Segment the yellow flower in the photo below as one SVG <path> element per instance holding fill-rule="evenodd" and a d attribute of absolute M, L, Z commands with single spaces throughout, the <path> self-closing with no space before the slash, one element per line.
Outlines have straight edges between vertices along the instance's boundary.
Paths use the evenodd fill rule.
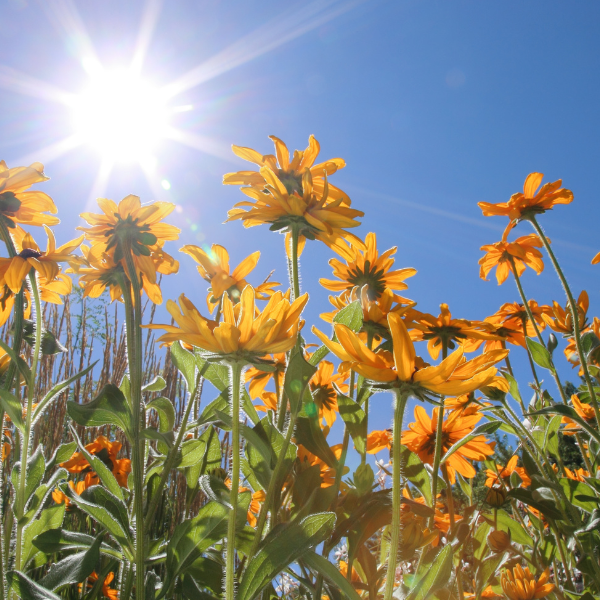
<path fill-rule="evenodd" d="M 255 527 L 257 523 L 257 518 L 260 512 L 262 503 L 266 500 L 266 493 L 262 490 L 258 490 L 252 494 L 251 502 L 248 509 L 247 513 L 247 517 L 248 523 L 251 527 Z M 243 488 L 238 491 L 242 492 Z"/>
<path fill-rule="evenodd" d="M 513 570 L 505 569 L 501 576 L 501 582 L 502 588 L 506 596 L 511 600 L 531 600 L 543 598 L 553 591 L 555 588 L 554 584 L 546 583 L 549 578 L 549 569 L 546 569 L 540 576 L 538 580 L 530 573 L 528 566 L 524 569 L 518 564 Z"/>
<path fill-rule="evenodd" d="M 299 328 L 300 315 L 308 299 L 308 295 L 304 294 L 292 303 L 279 291 L 272 295 L 262 313 L 256 313 L 254 291 L 251 286 L 247 286 L 242 293 L 239 304 L 234 305 L 225 293 L 222 304 L 222 321 L 218 324 L 201 316 L 195 306 L 182 294 L 179 300 L 181 309 L 171 299 L 167 303 L 167 308 L 177 325 L 149 325 L 144 327 L 168 331 L 157 341 L 169 344 L 179 340 L 188 344 L 231 359 L 256 359 L 270 353 L 287 352 L 295 345 Z"/>
<path fill-rule="evenodd" d="M 415 275 L 417 271 L 413 268 L 407 268 L 391 271 L 394 261 L 392 257 L 396 251 L 396 247 L 391 248 L 380 255 L 377 249 L 376 234 L 371 232 L 366 237 L 364 250 L 359 246 L 353 244 L 349 250 L 350 254 L 349 258 L 334 248 L 346 261 L 346 265 L 337 259 L 333 259 L 328 262 L 333 268 L 333 275 L 340 280 L 319 279 L 320 284 L 326 289 L 337 292 L 350 290 L 356 286 L 360 288 L 367 285 L 367 295 L 370 300 L 375 300 L 381 297 L 386 289 L 397 291 L 404 290 L 408 288 L 404 280 Z M 406 300 L 395 296 L 393 300 L 401 302 Z"/>
<path fill-rule="evenodd" d="M 56 246 L 54 233 L 44 225 L 48 239 L 46 252 L 42 252 L 30 233 L 25 233 L 21 228 L 17 227 L 14 241 L 18 254 L 12 258 L 0 258 L 0 285 L 6 285 L 15 295 L 19 292 L 25 279 L 33 267 L 45 282 L 51 282 L 56 279 L 60 271 L 59 262 L 67 262 L 73 257 L 72 252 L 83 242 L 83 236 L 69 242 L 58 248 Z"/>
<path fill-rule="evenodd" d="M 34 226 L 49 225 L 55 225 L 60 222 L 59 218 L 42 213 L 50 212 L 55 215 L 58 211 L 51 197 L 40 191 L 28 190 L 33 184 L 49 180 L 43 173 L 43 165 L 37 162 L 27 167 L 16 167 L 9 169 L 4 161 L 0 161 L 0 216 L 9 228 L 13 228 L 17 223 Z"/>
<path fill-rule="evenodd" d="M 561 188 L 562 180 L 558 180 L 552 183 L 547 183 L 538 190 L 543 178 L 543 174 L 534 172 L 528 175 L 525 181 L 523 193 L 513 194 L 508 202 L 494 204 L 486 202 L 481 202 L 477 204 L 482 210 L 484 216 L 507 216 L 513 223 L 530 216 L 535 216 L 553 208 L 556 204 L 570 204 L 573 200 L 573 193 L 569 190 Z"/>
<path fill-rule="evenodd" d="M 468 340 L 493 340 L 498 339 L 487 323 L 478 321 L 470 321 L 463 319 L 453 319 L 447 304 L 440 304 L 441 313 L 438 317 L 412 309 L 407 312 L 406 316 L 412 330 L 410 334 L 413 341 L 428 341 L 428 351 L 433 359 L 437 359 L 444 344 L 450 349 L 455 349 L 455 342 L 462 344 Z"/>
<path fill-rule="evenodd" d="M 402 319 L 396 313 L 389 313 L 388 318 L 393 344 L 393 354 L 384 350 L 372 351 L 346 325 L 336 324 L 334 328 L 338 342 L 332 341 L 320 331 L 313 327 L 313 331 L 332 353 L 343 361 L 341 368 L 345 370 L 352 369 L 370 380 L 400 386 L 410 386 L 413 393 L 418 394 L 422 390 L 445 395 L 458 395 L 472 391 L 493 382 L 497 371 L 492 365 L 501 360 L 507 355 L 508 351 L 493 351 L 467 362 L 464 358 L 462 349 L 457 350 L 436 366 L 428 366 L 416 355 L 413 343 Z"/>
<path fill-rule="evenodd" d="M 591 423 L 595 421 L 595 412 L 592 405 L 581 402 L 575 393 L 571 397 L 572 406 L 580 418 L 587 422 Z M 562 431 L 563 434 L 568 435 L 573 435 L 579 432 L 579 425 L 574 421 L 568 417 L 562 416 L 561 423 L 567 425 Z"/>
<path fill-rule="evenodd" d="M 541 315 L 546 324 L 554 331 L 569 336 L 574 334 L 573 327 L 573 321 L 571 311 L 569 307 L 565 308 L 561 307 L 556 301 L 553 301 L 553 307 L 548 312 Z M 586 314 L 589 307 L 589 300 L 587 292 L 584 289 L 580 294 L 577 301 L 577 307 L 580 331 L 587 327 L 586 320 Z"/>
<path fill-rule="evenodd" d="M 370 454 L 375 454 L 384 449 L 391 449 L 392 435 L 390 430 L 376 430 L 371 432 L 367 435 L 366 452 Z"/>
<path fill-rule="evenodd" d="M 421 406 L 415 406 L 415 422 L 408 425 L 410 429 L 402 432 L 402 443 L 419 457 L 424 464 L 433 464 L 434 460 L 437 431 L 437 420 L 442 417 L 439 408 L 433 408 L 433 415 L 431 419 Z M 477 461 L 484 460 L 494 453 L 495 442 L 490 442 L 482 434 L 467 442 L 452 454 L 445 465 L 450 480 L 453 484 L 455 480 L 454 470 L 467 478 L 473 478 L 477 474 L 470 461 Z M 449 414 L 442 424 L 442 456 L 454 444 L 470 434 L 483 415 L 479 414 L 465 416 L 455 411 Z"/>
<path fill-rule="evenodd" d="M 301 195 L 303 191 L 303 177 L 305 170 L 309 168 L 313 181 L 314 192 L 322 196 L 326 187 L 328 187 L 328 197 L 334 200 L 341 199 L 344 203 L 349 205 L 350 201 L 347 195 L 336 187 L 326 183 L 326 178 L 345 166 L 345 161 L 339 157 L 314 165 L 320 150 L 320 145 L 312 134 L 309 138 L 309 144 L 305 151 L 295 150 L 291 162 L 289 151 L 285 143 L 275 136 L 269 136 L 274 143 L 277 156 L 271 155 L 262 155 L 253 149 L 232 145 L 233 152 L 241 158 L 255 164 L 260 167 L 268 167 L 286 188 L 289 194 L 297 193 Z M 231 185 L 247 185 L 263 189 L 267 182 L 261 171 L 242 171 L 224 175 L 223 183 Z"/>
<path fill-rule="evenodd" d="M 207 297 L 207 305 L 211 313 L 226 291 L 233 303 L 238 303 L 241 293 L 247 284 L 245 277 L 257 266 L 260 255 L 259 251 L 255 252 L 246 258 L 230 273 L 229 254 L 223 246 L 213 244 L 209 254 L 198 246 L 192 245 L 185 245 L 180 251 L 190 255 L 198 264 L 198 272 L 211 285 L 210 292 Z M 276 282 L 271 282 L 267 280 L 255 288 L 256 299 L 266 300 L 273 294 L 275 286 L 281 285 Z"/>
<path fill-rule="evenodd" d="M 517 455 L 513 455 L 504 468 L 502 465 L 496 465 L 496 470 L 490 469 L 486 469 L 486 477 L 485 486 L 491 488 L 509 479 L 513 472 L 516 472 L 521 479 L 523 487 L 527 487 L 531 484 L 531 480 L 523 467 L 517 467 L 518 457 Z"/>
<path fill-rule="evenodd" d="M 114 572 L 111 571 L 106 577 L 102 585 L 102 595 L 110 600 L 118 600 L 118 590 L 108 587 L 114 578 Z M 98 581 L 98 574 L 94 571 L 87 579 L 87 588 L 93 588 L 94 584 Z M 80 582 L 78 585 L 79 592 L 81 595 L 83 586 Z"/>
<path fill-rule="evenodd" d="M 252 398 L 260 397 L 263 393 L 268 382 L 273 379 L 276 385 L 276 389 L 281 390 L 284 382 L 285 370 L 287 366 L 287 357 L 285 352 L 279 353 L 262 357 L 275 367 L 275 371 L 261 371 L 251 366 L 245 373 L 245 381 L 249 383 L 249 393 Z"/>
<path fill-rule="evenodd" d="M 227 221 L 242 220 L 245 227 L 250 227 L 267 223 L 271 224 L 271 230 L 289 233 L 296 227 L 299 232 L 299 250 L 307 239 L 317 239 L 338 252 L 349 254 L 349 250 L 343 240 L 348 240 L 362 246 L 361 240 L 344 229 L 361 225 L 355 218 L 365 215 L 360 211 L 352 209 L 342 203 L 341 199 L 330 201 L 326 181 L 321 198 L 313 191 L 312 175 L 308 169 L 304 170 L 301 196 L 297 191 L 290 193 L 270 168 L 262 167 L 260 172 L 267 184 L 261 189 L 251 187 L 241 188 L 243 192 L 254 201 L 242 201 L 229 211 Z M 286 248 L 289 248 L 289 234 L 286 240 Z"/>
<path fill-rule="evenodd" d="M 326 488 L 331 486 L 335 483 L 336 469 L 327 465 L 323 460 L 313 454 L 302 445 L 298 443 L 297 448 L 297 467 L 299 471 L 317 465 L 319 466 L 321 479 L 321 488 Z M 338 444 L 330 447 L 336 459 L 341 458 L 342 448 L 342 444 Z M 342 469 L 344 474 L 349 471 L 347 466 Z"/>
<path fill-rule="evenodd" d="M 528 265 L 539 275 L 544 269 L 542 254 L 538 249 L 543 245 L 537 234 L 531 234 L 519 238 L 512 242 L 504 240 L 490 245 L 485 245 L 480 248 L 487 253 L 479 260 L 480 268 L 480 278 L 486 280 L 490 271 L 496 266 L 496 276 L 499 286 L 505 281 L 512 270 L 510 259 L 514 261 L 518 277 L 522 275 Z"/>
<path fill-rule="evenodd" d="M 313 399 L 319 411 L 319 421 L 324 419 L 330 428 L 336 419 L 336 415 L 339 411 L 337 400 L 337 392 L 334 388 L 334 383 L 343 394 L 348 394 L 349 385 L 344 382 L 348 379 L 349 373 L 334 374 L 334 364 L 325 360 L 321 360 L 315 373 L 311 379 L 309 385 Z"/>
<path fill-rule="evenodd" d="M 278 402 L 277 395 L 273 392 L 265 391 L 260 394 L 260 398 L 264 404 L 262 405 L 255 405 L 257 412 L 267 412 L 271 410 L 276 412 L 278 407 Z"/>

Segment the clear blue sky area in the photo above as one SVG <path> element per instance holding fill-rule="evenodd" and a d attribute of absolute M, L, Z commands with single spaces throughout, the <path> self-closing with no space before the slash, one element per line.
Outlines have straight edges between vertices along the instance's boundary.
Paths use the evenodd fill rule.
<path fill-rule="evenodd" d="M 478 279 L 479 247 L 499 240 L 507 219 L 482 217 L 477 201 L 502 202 L 521 189 L 527 173 L 540 170 L 549 182 L 559 178 L 576 194 L 572 206 L 561 206 L 541 218 L 576 293 L 587 287 L 593 314 L 598 307 L 598 267 L 589 264 L 598 249 L 598 148 L 600 137 L 600 4 L 594 1 L 566 2 L 544 0 L 517 2 L 371 0 L 306 2 L 169 0 L 165 3 L 132 1 L 6 0 L 0 4 L 0 158 L 13 166 L 39 159 L 52 179 L 41 187 L 54 197 L 63 223 L 56 229 L 61 243 L 72 237 L 80 211 L 93 209 L 92 197 L 101 193 L 116 200 L 135 192 L 145 201 L 169 200 L 179 205 L 171 220 L 182 229 L 180 242 L 169 244 L 174 254 L 180 245 L 221 243 L 230 250 L 233 265 L 258 248 L 263 253 L 254 282 L 274 268 L 276 281 L 287 282 L 282 237 L 261 226 L 246 231 L 239 223 L 222 224 L 230 207 L 244 197 L 235 187 L 222 187 L 222 175 L 248 165 L 229 151 L 232 143 L 271 153 L 270 133 L 284 139 L 291 148 L 303 149 L 311 132 L 321 141 L 323 158 L 342 156 L 348 164 L 331 181 L 349 193 L 354 207 L 366 211 L 359 235 L 376 230 L 381 251 L 397 245 L 397 265 L 418 269 L 405 294 L 418 302 L 419 309 L 437 314 L 440 302 L 447 302 L 456 317 L 480 319 L 496 311 L 503 302 L 518 300 L 512 280 L 501 286 Z M 178 108 L 169 121 L 181 134 L 179 142 L 168 138 L 158 145 L 144 171 L 136 162 L 116 164 L 103 184 L 100 153 L 86 144 L 66 152 L 61 144 L 73 134 L 72 110 L 56 100 L 56 89 L 77 94 L 90 83 L 84 67 L 94 55 L 106 69 L 128 67 L 143 40 L 147 45 L 141 75 L 159 87 L 182 81 L 168 106 Z M 301 261 L 303 288 L 312 296 L 305 314 L 308 324 L 318 323 L 318 314 L 329 309 L 328 292 L 317 286 L 318 277 L 330 277 L 331 250 L 316 242 L 309 245 Z M 183 291 L 204 310 L 205 287 L 192 260 L 182 254 L 180 273 L 164 282 L 164 296 L 174 298 Z M 529 271 L 522 279 L 529 294 L 541 303 L 564 299 L 549 265 L 540 277 Z M 390 425 L 390 397 L 381 395 L 372 402 L 372 425 L 381 428 Z M 523 387 L 528 378 L 526 367 L 519 368 Z M 527 225 L 520 225 L 517 234 L 530 233 Z M 576 378 L 568 366 L 562 371 L 572 379 Z"/>

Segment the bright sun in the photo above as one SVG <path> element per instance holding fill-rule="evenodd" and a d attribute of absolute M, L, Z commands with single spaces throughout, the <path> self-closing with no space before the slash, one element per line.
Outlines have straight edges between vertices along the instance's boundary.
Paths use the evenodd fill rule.
<path fill-rule="evenodd" d="M 155 149 L 159 141 L 164 138 L 168 123 L 168 110 L 159 92 L 130 71 L 97 72 L 88 88 L 78 96 L 74 106 L 74 120 L 76 130 L 83 142 L 89 144 L 98 150 L 104 158 L 114 161 L 128 161 L 143 160 Z"/>

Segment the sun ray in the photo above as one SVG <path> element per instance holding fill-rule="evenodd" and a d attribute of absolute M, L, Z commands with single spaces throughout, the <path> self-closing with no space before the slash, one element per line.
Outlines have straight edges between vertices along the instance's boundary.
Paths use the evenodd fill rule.
<path fill-rule="evenodd" d="M 72 53 L 79 58 L 85 70 L 92 73 L 101 70 L 102 67 L 87 31 L 75 4 L 72 0 L 46 0 L 40 4 L 50 22 L 53 26 L 65 39 Z"/>
<path fill-rule="evenodd" d="M 96 204 L 97 198 L 105 197 L 108 181 L 114 165 L 114 160 L 105 156 L 101 161 L 99 169 L 89 194 L 86 206 L 86 210 L 91 210 Z"/>
<path fill-rule="evenodd" d="M 232 69 L 248 62 L 324 24 L 363 3 L 366 0 L 354 0 L 343 2 L 336 0 L 315 0 L 301 9 L 294 11 L 289 10 L 243 37 L 239 40 L 169 84 L 162 88 L 167 98 L 171 98 L 179 94 Z"/>
<path fill-rule="evenodd" d="M 131 66 L 131 71 L 139 74 L 141 70 L 156 27 L 162 6 L 162 0 L 147 0 L 145 5 Z"/>
<path fill-rule="evenodd" d="M 20 94 L 35 97 L 65 105 L 72 105 L 75 96 L 53 85 L 20 72 L 4 65 L 0 65 L 0 87 Z"/>
<path fill-rule="evenodd" d="M 172 127 L 168 127 L 165 131 L 165 137 L 167 138 L 226 161 L 233 164 L 239 164 L 232 152 L 230 146 L 211 137 L 197 134 L 182 130 Z"/>
<path fill-rule="evenodd" d="M 47 165 L 76 148 L 82 145 L 83 141 L 76 133 L 59 141 L 37 150 L 27 155 L 23 156 L 12 162 L 16 165 L 28 165 L 34 162 L 41 162 L 45 165 Z"/>
<path fill-rule="evenodd" d="M 153 194 L 153 200 L 167 200 L 169 199 L 165 189 L 161 185 L 159 179 L 156 175 L 155 161 L 148 157 L 138 159 L 139 165 L 143 172 L 150 188 Z"/>

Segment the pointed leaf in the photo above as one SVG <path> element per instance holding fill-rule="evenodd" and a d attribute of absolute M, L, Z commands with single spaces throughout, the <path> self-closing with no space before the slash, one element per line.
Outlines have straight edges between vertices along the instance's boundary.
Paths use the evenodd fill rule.
<path fill-rule="evenodd" d="M 364 456 L 366 450 L 367 424 L 366 416 L 364 411 L 357 402 L 345 395 L 338 393 L 337 398 L 338 406 L 340 415 L 345 423 L 356 448 L 359 453 Z"/>
<path fill-rule="evenodd" d="M 0 406 L 7 414 L 18 429 L 22 432 L 24 431 L 23 408 L 18 398 L 6 390 L 0 388 Z"/>
<path fill-rule="evenodd" d="M 451 576 L 453 567 L 453 553 L 451 545 L 446 545 L 437 555 L 435 559 L 427 569 L 423 576 L 418 578 L 411 586 L 411 590 L 405 600 L 425 600 L 431 597 L 437 591 L 446 586 Z"/>
<path fill-rule="evenodd" d="M 171 359 L 186 381 L 188 391 L 192 396 L 195 391 L 196 383 L 196 361 L 194 355 L 183 348 L 180 342 L 175 342 L 171 347 Z"/>
<path fill-rule="evenodd" d="M 163 377 L 157 376 L 151 381 L 147 384 L 142 387 L 142 392 L 159 392 L 166 388 L 166 383 Z"/>
<path fill-rule="evenodd" d="M 330 561 L 314 552 L 309 550 L 302 557 L 302 561 L 308 565 L 313 570 L 323 576 L 324 579 L 340 590 L 344 597 L 350 600 L 360 600 L 360 597 L 355 590 L 352 585 Z"/>
<path fill-rule="evenodd" d="M 552 368 L 552 361 L 551 356 L 547 349 L 543 345 L 536 341 L 530 338 L 526 338 L 527 346 L 534 362 L 543 368 L 550 369 Z"/>
<path fill-rule="evenodd" d="M 157 412 L 159 419 L 159 430 L 162 434 L 173 430 L 175 423 L 175 409 L 170 399 L 161 396 L 150 401 L 146 405 L 146 409 L 152 409 Z"/>
<path fill-rule="evenodd" d="M 59 596 L 30 579 L 29 577 L 22 573 L 17 571 L 9 571 L 7 574 L 7 579 L 10 589 L 14 590 L 22 600 L 62 600 Z"/>

